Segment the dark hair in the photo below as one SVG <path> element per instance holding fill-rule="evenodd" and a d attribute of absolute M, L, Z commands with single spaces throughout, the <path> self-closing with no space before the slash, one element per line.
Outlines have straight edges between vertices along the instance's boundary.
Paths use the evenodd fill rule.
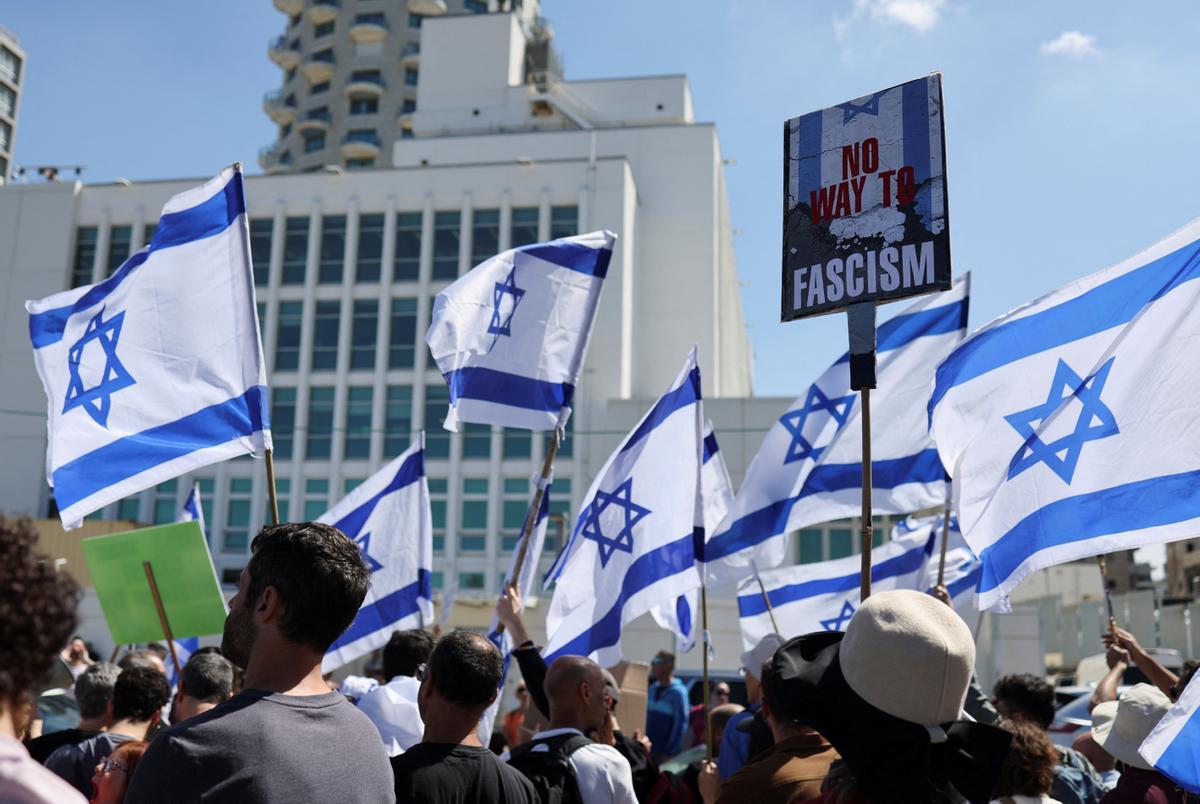
<path fill-rule="evenodd" d="M 503 670 L 503 660 L 497 648 L 485 637 L 469 631 L 456 630 L 438 640 L 429 659 L 429 668 L 432 681 L 438 693 L 449 702 L 465 708 L 486 708 L 497 693 Z"/>
<path fill-rule="evenodd" d="M 233 665 L 218 653 L 194 653 L 182 669 L 180 683 L 189 698 L 206 703 L 219 703 L 228 699 L 231 695 L 233 680 Z"/>
<path fill-rule="evenodd" d="M 1058 764 L 1058 753 L 1044 731 L 1033 723 L 1007 720 L 999 725 L 1013 735 L 997 784 L 996 797 L 1018 795 L 1039 796 L 1050 792 L 1054 779 L 1055 769 Z"/>
<path fill-rule="evenodd" d="M 1172 688 L 1169 695 L 1172 701 L 1177 700 L 1200 667 L 1200 661 L 1192 660 L 1188 660 L 1183 662 L 1177 682 Z"/>
<path fill-rule="evenodd" d="M 431 634 L 419 629 L 393 632 L 382 650 L 382 664 L 383 674 L 389 681 L 398 676 L 415 676 L 418 665 L 428 662 L 435 642 Z"/>
<path fill-rule="evenodd" d="M 150 720 L 154 713 L 160 711 L 170 698 L 170 688 L 165 677 L 158 670 L 145 667 L 134 667 L 121 672 L 115 684 L 112 697 L 114 721 L 125 719 L 140 723 Z"/>
<path fill-rule="evenodd" d="M 99 717 L 105 714 L 112 699 L 114 687 L 121 670 L 117 665 L 107 662 L 100 662 L 88 666 L 75 681 L 74 691 L 81 718 L 89 719 Z"/>
<path fill-rule="evenodd" d="M 249 575 L 246 606 L 253 606 L 266 587 L 274 587 L 285 610 L 278 627 L 286 639 L 324 652 L 353 621 L 368 589 L 370 572 L 357 545 L 336 528 L 323 523 L 307 522 L 267 526 L 256 535 L 251 546 L 253 553 L 245 570 Z"/>
<path fill-rule="evenodd" d="M 1053 687 L 1046 681 L 1031 674 L 1015 674 L 1002 677 L 994 684 L 993 695 L 997 700 L 1003 701 L 1010 713 L 1019 713 L 1045 729 L 1049 727 L 1053 721 L 1055 712 Z"/>
<path fill-rule="evenodd" d="M 661 650 L 653 657 L 657 660 L 660 660 L 673 666 L 676 664 L 676 658 L 675 654 L 665 650 Z"/>
<path fill-rule="evenodd" d="M 0 702 L 14 701 L 28 695 L 36 683 L 49 671 L 75 627 L 78 589 L 69 576 L 56 570 L 54 562 L 33 550 L 38 537 L 29 519 L 13 520 L 0 519 L 0 634 Z"/>
<path fill-rule="evenodd" d="M 155 651 L 143 648 L 130 650 L 123 654 L 117 663 L 118 667 L 123 671 L 138 667 L 153 669 L 157 671 L 163 660 Z"/>

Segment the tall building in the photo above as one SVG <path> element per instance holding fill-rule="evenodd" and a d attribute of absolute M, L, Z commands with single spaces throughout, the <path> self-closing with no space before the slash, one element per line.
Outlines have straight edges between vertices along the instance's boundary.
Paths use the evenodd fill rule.
<path fill-rule="evenodd" d="M 421 31 L 424 21 L 455 14 L 486 14 L 511 5 L 503 0 L 410 0 L 384 3 L 379 0 L 274 0 L 275 7 L 288 16 L 285 31 L 269 42 L 268 57 L 284 71 L 282 86 L 264 95 L 263 110 L 280 127 L 276 142 L 261 149 L 259 163 L 267 173 L 317 170 L 329 165 L 353 169 L 388 165 L 394 141 L 413 136 L 410 117 L 416 108 L 421 62 Z M 530 32 L 537 26 L 538 0 L 514 0 L 515 14 Z M 470 51 L 456 50 L 459 58 Z"/>
<path fill-rule="evenodd" d="M 20 94 L 25 59 L 25 55 L 14 35 L 0 26 L 0 185 L 7 183 L 12 173 L 12 156 L 18 118 Z"/>

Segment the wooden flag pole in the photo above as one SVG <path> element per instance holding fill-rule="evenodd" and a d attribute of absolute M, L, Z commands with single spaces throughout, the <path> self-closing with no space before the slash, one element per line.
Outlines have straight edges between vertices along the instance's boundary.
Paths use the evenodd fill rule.
<path fill-rule="evenodd" d="M 703 687 L 705 722 L 706 760 L 711 763 L 713 759 L 713 738 L 711 724 L 711 705 L 709 667 L 709 653 L 710 647 L 709 638 L 707 605 L 706 584 L 702 578 L 701 593 L 701 600 L 703 652 Z"/>
<path fill-rule="evenodd" d="M 273 450 L 265 450 L 265 461 L 268 489 L 268 507 L 272 525 L 276 525 L 280 524 L 279 510 L 277 496 L 273 455 Z"/>
<path fill-rule="evenodd" d="M 947 553 L 948 541 L 949 525 L 951 513 L 951 499 L 947 497 L 944 508 L 944 513 L 937 582 L 938 587 L 944 586 L 944 573 Z"/>
<path fill-rule="evenodd" d="M 757 568 L 756 563 L 753 563 L 754 575 L 759 588 L 772 625 L 773 632 L 777 634 L 780 633 L 771 602 L 768 595 Z"/>
<path fill-rule="evenodd" d="M 1116 627 L 1114 610 L 1109 585 L 1109 578 L 1105 555 L 1102 554 L 1097 557 L 1102 577 L 1102 581 L 1108 614 L 1109 629 L 1110 633 L 1115 633 Z"/>
<path fill-rule="evenodd" d="M 169 649 L 177 683 L 181 678 L 181 668 L 178 658 L 173 637 L 150 561 L 143 561 L 143 566 L 150 588 L 162 629 Z"/>
<path fill-rule="evenodd" d="M 860 389 L 862 409 L 861 413 L 862 431 L 862 497 L 861 520 L 861 550 L 860 600 L 864 601 L 871 595 L 871 581 L 873 534 L 872 515 L 872 467 L 871 444 L 870 403 L 870 388 L 864 387 Z"/>

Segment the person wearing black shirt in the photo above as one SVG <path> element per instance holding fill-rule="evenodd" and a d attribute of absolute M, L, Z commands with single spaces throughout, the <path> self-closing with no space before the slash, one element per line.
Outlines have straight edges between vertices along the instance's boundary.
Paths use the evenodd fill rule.
<path fill-rule="evenodd" d="M 425 728 L 422 742 L 391 760 L 397 801 L 455 804 L 538 804 L 538 796 L 534 787 L 521 773 L 502 762 L 477 738 L 477 726 L 480 718 L 496 698 L 503 671 L 503 659 L 494 645 L 484 637 L 467 631 L 455 631 L 442 637 L 435 646 L 427 665 L 418 668 L 419 691 L 418 705 Z"/>

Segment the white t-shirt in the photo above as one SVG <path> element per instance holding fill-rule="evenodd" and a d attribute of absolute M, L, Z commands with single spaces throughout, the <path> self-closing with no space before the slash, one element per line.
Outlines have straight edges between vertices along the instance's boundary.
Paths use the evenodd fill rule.
<path fill-rule="evenodd" d="M 84 797 L 68 783 L 32 759 L 23 745 L 8 735 L 0 734 L 0 800 L 8 804 L 86 804 Z"/>
<path fill-rule="evenodd" d="M 595 742 L 580 748 L 570 755 L 569 760 L 584 804 L 636 804 L 637 800 L 633 788 L 632 772 L 628 762 L 614 747 Z M 533 736 L 532 742 L 567 734 L 582 734 L 579 730 L 572 728 L 559 728 L 539 732 Z M 506 752 L 500 759 L 507 761 L 510 755 Z"/>
<path fill-rule="evenodd" d="M 424 729 L 417 702 L 420 683 L 415 678 L 407 676 L 397 676 L 385 685 L 379 686 L 362 697 L 358 703 L 358 708 L 369 718 L 379 731 L 389 756 L 397 756 L 422 741 Z"/>

